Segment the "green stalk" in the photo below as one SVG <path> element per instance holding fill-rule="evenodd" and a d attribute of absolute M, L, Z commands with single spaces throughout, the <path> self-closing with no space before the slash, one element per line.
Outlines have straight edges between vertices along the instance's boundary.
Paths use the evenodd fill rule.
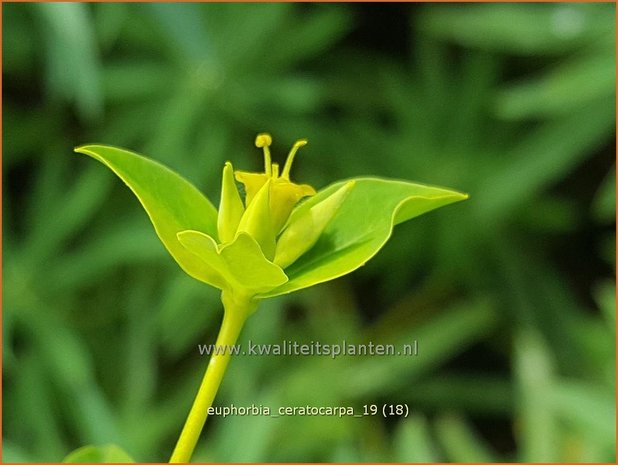
<path fill-rule="evenodd" d="M 222 297 L 224 308 L 224 315 L 221 327 L 216 342 L 217 349 L 212 354 L 200 387 L 170 460 L 170 463 L 188 463 L 191 459 L 194 450 L 208 415 L 208 410 L 212 405 L 227 367 L 230 357 L 230 347 L 235 344 L 248 316 L 255 308 L 256 304 L 249 299 L 235 300 L 223 292 Z"/>

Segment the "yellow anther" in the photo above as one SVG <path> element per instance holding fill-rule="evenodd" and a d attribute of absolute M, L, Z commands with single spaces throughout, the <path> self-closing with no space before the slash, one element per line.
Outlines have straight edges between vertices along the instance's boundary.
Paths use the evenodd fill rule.
<path fill-rule="evenodd" d="M 289 180 L 290 171 L 296 154 L 299 149 L 309 142 L 305 139 L 301 139 L 296 142 L 292 147 L 289 153 L 281 176 L 285 179 Z"/>
<path fill-rule="evenodd" d="M 255 142 L 256 147 L 263 148 L 264 156 L 265 173 L 269 178 L 272 174 L 271 161 L 271 156 L 270 152 L 269 147 L 272 143 L 272 137 L 267 133 L 262 133 L 257 135 Z"/>
<path fill-rule="evenodd" d="M 261 133 L 256 136 L 255 144 L 257 148 L 269 147 L 272 143 L 272 138 L 270 134 L 266 133 Z"/>

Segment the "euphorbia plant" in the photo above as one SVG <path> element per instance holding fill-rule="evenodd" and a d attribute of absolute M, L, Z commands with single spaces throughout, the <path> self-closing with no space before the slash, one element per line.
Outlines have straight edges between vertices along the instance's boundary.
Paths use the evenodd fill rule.
<path fill-rule="evenodd" d="M 282 170 L 271 160 L 270 147 L 272 140 L 269 134 L 259 134 L 254 142 L 264 153 L 264 173 L 236 172 L 228 161 L 223 168 L 221 200 L 218 209 L 188 181 L 157 162 L 123 149 L 102 145 L 86 145 L 76 148 L 76 152 L 88 155 L 102 162 L 124 181 L 135 194 L 148 214 L 160 239 L 180 267 L 192 277 L 221 290 L 224 315 L 216 345 L 224 346 L 234 345 L 246 320 L 257 308 L 261 300 L 295 291 L 342 276 L 360 267 L 376 254 L 389 238 L 395 225 L 442 206 L 466 199 L 467 195 L 452 190 L 403 181 L 369 177 L 362 177 L 337 182 L 317 192 L 310 185 L 293 183 L 289 177 L 293 162 L 299 148 L 306 144 L 305 139 L 295 143 Z M 189 461 L 229 361 L 230 351 L 218 351 L 213 353 L 197 395 L 170 461 L 181 462 Z M 242 195 L 236 183 L 244 185 Z"/>

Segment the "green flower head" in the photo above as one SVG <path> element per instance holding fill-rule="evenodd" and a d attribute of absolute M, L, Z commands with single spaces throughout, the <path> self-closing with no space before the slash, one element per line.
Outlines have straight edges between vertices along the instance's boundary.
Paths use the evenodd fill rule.
<path fill-rule="evenodd" d="M 221 201 L 218 216 L 218 231 L 220 243 L 232 242 L 239 232 L 246 232 L 257 240 L 266 257 L 280 265 L 281 254 L 283 250 L 279 247 L 279 257 L 276 253 L 277 237 L 283 228 L 293 209 L 300 200 L 307 196 L 315 195 L 316 191 L 310 185 L 301 185 L 291 182 L 289 176 L 294 157 L 299 148 L 306 144 L 305 139 L 295 143 L 289 154 L 283 172 L 279 176 L 279 165 L 271 162 L 269 147 L 272 141 L 269 134 L 259 134 L 256 139 L 256 146 L 263 148 L 265 167 L 264 173 L 255 173 L 240 171 L 234 173 L 230 162 L 226 163 L 223 173 Z M 233 177 L 244 186 L 245 198 L 243 203 Z"/>
<path fill-rule="evenodd" d="M 256 303 L 261 299 L 287 293 L 342 276 L 362 266 L 385 244 L 397 224 L 439 207 L 465 199 L 467 195 L 452 190 L 396 180 L 366 177 L 337 182 L 319 191 L 306 184 L 296 184 L 289 179 L 293 162 L 298 150 L 308 142 L 300 139 L 293 146 L 281 173 L 278 164 L 272 162 L 270 150 L 272 139 L 269 134 L 258 134 L 254 144 L 264 152 L 264 173 L 235 171 L 229 161 L 223 168 L 221 198 L 218 210 L 192 185 L 182 177 L 154 161 L 123 149 L 100 145 L 79 146 L 75 151 L 92 156 L 110 168 L 133 190 L 147 212 L 162 242 L 181 268 L 194 278 L 221 289 L 226 297 L 239 301 Z M 244 187 L 242 196 L 237 183 Z"/>

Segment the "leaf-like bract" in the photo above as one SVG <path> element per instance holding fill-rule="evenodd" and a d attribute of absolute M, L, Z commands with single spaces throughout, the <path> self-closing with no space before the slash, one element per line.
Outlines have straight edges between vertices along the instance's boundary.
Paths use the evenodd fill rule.
<path fill-rule="evenodd" d="M 337 212 L 313 247 L 285 270 L 289 278 L 287 283 L 267 293 L 257 296 L 259 298 L 271 297 L 301 289 L 342 276 L 362 266 L 381 249 L 390 236 L 395 225 L 435 209 L 468 198 L 466 194 L 447 189 L 402 181 L 377 178 L 354 178 L 354 187 L 343 201 Z M 349 180 L 335 183 L 299 205 L 290 218 L 291 223 L 294 215 L 301 215 L 304 209 L 308 209 L 345 185 Z"/>
<path fill-rule="evenodd" d="M 159 237 L 169 252 L 183 270 L 193 277 L 219 288 L 223 287 L 225 283 L 221 282 L 214 270 L 182 246 L 176 235 L 183 230 L 197 230 L 217 238 L 217 211 L 210 201 L 193 186 L 190 182 L 161 164 L 135 153 L 115 147 L 102 145 L 86 145 L 75 148 L 76 152 L 91 156 L 105 165 L 124 181 L 137 197 L 149 216 Z"/>

